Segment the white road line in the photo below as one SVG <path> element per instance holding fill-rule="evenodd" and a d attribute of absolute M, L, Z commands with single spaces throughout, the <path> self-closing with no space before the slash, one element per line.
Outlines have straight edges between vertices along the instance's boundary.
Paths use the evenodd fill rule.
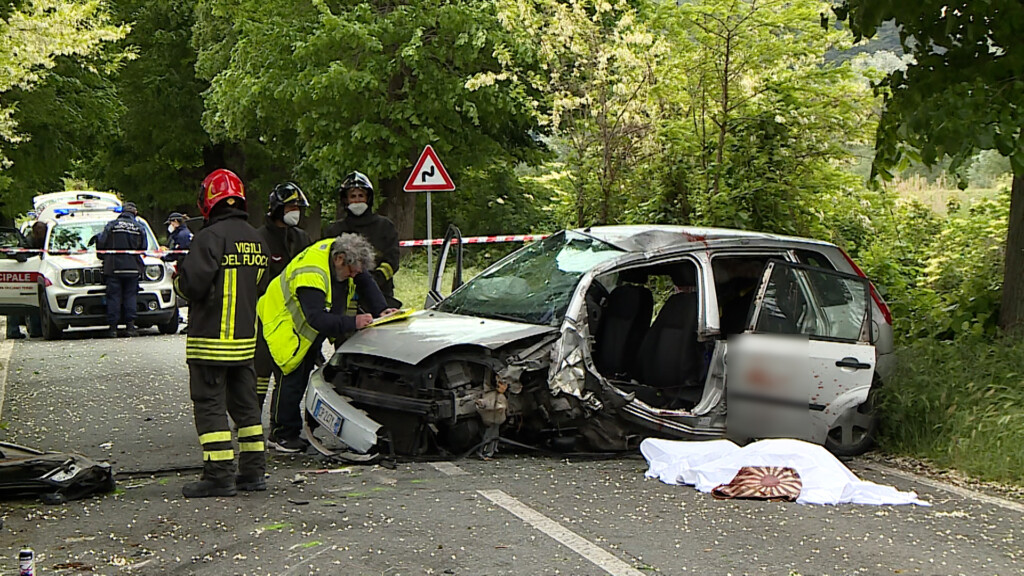
<path fill-rule="evenodd" d="M 6 381 L 7 381 L 11 355 L 13 350 L 13 342 L 6 340 L 0 343 L 0 416 L 2 416 L 3 408 L 5 397 Z"/>
<path fill-rule="evenodd" d="M 645 576 L 640 572 L 618 558 L 552 520 L 525 505 L 501 490 L 480 490 L 478 493 L 521 519 L 532 526 L 585 558 L 612 576 Z"/>
<path fill-rule="evenodd" d="M 941 482 L 909 472 L 874 463 L 866 464 L 864 467 L 899 477 L 935 488 L 953 493 L 967 499 L 971 499 L 995 505 L 1019 512 L 1024 513 L 1024 504 L 1000 497 L 993 496 Z"/>
<path fill-rule="evenodd" d="M 439 471 L 449 476 L 457 476 L 466 475 L 470 474 L 451 462 L 441 461 L 443 462 L 431 462 L 430 464 Z"/>

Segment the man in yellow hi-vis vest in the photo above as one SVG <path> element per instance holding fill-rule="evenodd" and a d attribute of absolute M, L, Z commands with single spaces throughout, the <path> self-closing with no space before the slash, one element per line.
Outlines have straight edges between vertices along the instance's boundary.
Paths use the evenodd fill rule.
<path fill-rule="evenodd" d="M 356 234 L 343 234 L 336 238 L 328 238 L 315 243 L 296 256 L 268 288 L 257 304 L 257 311 L 270 352 L 283 374 L 281 385 L 276 387 L 271 402 L 271 422 L 270 445 L 280 452 L 297 452 L 305 450 L 307 442 L 301 438 L 301 398 L 323 342 L 328 337 L 337 337 L 367 327 L 374 317 L 391 313 L 379 288 L 369 273 L 374 267 L 373 248 L 365 238 Z M 355 293 L 359 295 L 360 307 L 367 312 L 350 316 L 345 313 Z"/>

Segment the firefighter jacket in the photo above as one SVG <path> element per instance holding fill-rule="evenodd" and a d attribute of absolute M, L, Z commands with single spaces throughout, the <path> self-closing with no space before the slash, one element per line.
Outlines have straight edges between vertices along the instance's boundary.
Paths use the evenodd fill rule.
<path fill-rule="evenodd" d="M 302 289 L 310 289 L 325 294 L 325 299 L 321 309 L 339 310 L 343 316 L 357 290 L 355 279 L 344 281 L 344 294 L 338 294 L 335 288 L 336 282 L 332 281 L 333 273 L 329 252 L 335 238 L 328 238 L 314 243 L 293 259 L 279 276 L 271 282 L 265 294 L 259 299 L 257 310 L 265 338 L 275 362 L 286 375 L 296 370 L 302 363 L 307 353 L 320 338 L 320 332 L 311 325 L 301 304 L 298 292 Z M 344 329 L 355 330 L 354 318 L 349 317 L 347 322 L 339 323 L 339 332 Z M 343 305 L 333 305 L 333 297 L 346 300 Z M 375 315 L 380 313 L 384 306 L 383 298 L 380 299 Z M 362 273 L 363 279 L 376 289 L 368 274 Z M 326 336 L 337 336 L 341 334 L 326 334 Z"/>
<path fill-rule="evenodd" d="M 129 212 L 123 212 L 116 218 L 108 222 L 98 237 L 96 244 L 98 250 L 144 250 L 148 244 L 144 230 L 138 223 L 135 216 Z M 98 257 L 103 261 L 103 274 L 107 276 L 140 276 L 145 268 L 141 254 L 102 254 Z"/>
<path fill-rule="evenodd" d="M 270 282 L 281 273 L 290 261 L 312 243 L 308 234 L 299 227 L 278 227 L 268 218 L 266 224 L 257 230 L 260 236 L 269 247 L 267 277 Z"/>
<path fill-rule="evenodd" d="M 255 229 L 246 222 L 246 212 L 233 208 L 225 208 L 214 212 L 204 228 L 195 235 L 185 259 L 179 262 L 174 284 L 177 293 L 190 302 L 189 329 L 186 344 L 186 358 L 188 363 L 230 365 L 244 364 L 252 361 L 256 345 L 256 303 L 268 280 L 265 273 L 268 262 L 268 247 L 263 243 Z"/>
<path fill-rule="evenodd" d="M 390 219 L 368 210 L 359 216 L 346 211 L 346 217 L 331 224 L 325 229 L 324 239 L 334 238 L 343 233 L 356 233 L 365 237 L 374 246 L 376 267 L 373 275 L 385 296 L 393 298 L 394 292 L 393 276 L 399 270 L 400 256 L 397 229 Z"/>

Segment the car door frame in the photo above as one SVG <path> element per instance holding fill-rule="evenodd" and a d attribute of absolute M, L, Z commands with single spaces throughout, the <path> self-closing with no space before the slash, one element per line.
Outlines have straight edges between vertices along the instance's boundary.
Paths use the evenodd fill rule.
<path fill-rule="evenodd" d="M 451 251 L 455 246 L 455 255 L 456 267 L 452 285 L 452 293 L 463 284 L 462 274 L 463 270 L 463 241 L 460 229 L 454 223 L 449 225 L 443 240 L 441 252 L 432 274 L 425 302 L 424 308 L 431 308 L 446 298 L 442 293 L 443 274 L 446 267 Z M 433 249 L 429 245 L 427 249 Z"/>
<path fill-rule="evenodd" d="M 746 365 L 744 354 L 751 354 L 750 350 L 774 350 L 778 346 L 781 353 L 797 353 L 801 346 L 806 346 L 807 365 L 795 367 L 799 381 L 789 392 L 806 393 L 807 429 L 791 436 L 821 444 L 825 442 L 829 428 L 848 406 L 858 404 L 866 400 L 873 378 L 876 354 L 871 339 L 872 334 L 870 285 L 867 279 L 856 275 L 792 262 L 781 259 L 772 259 L 766 264 L 750 309 L 741 347 L 739 342 L 729 346 L 727 366 L 731 364 L 736 370 L 726 370 L 727 403 L 735 407 L 737 402 L 754 401 L 767 405 L 783 405 L 792 402 L 776 396 L 751 394 L 751 387 L 743 371 Z M 774 271 L 780 266 L 794 270 L 804 270 L 805 274 L 796 276 L 799 282 L 807 281 L 807 273 L 836 277 L 862 286 L 864 309 L 860 321 L 860 328 L 856 339 L 813 334 L 785 335 L 759 330 L 758 323 L 764 310 L 764 302 Z M 809 297 L 808 306 L 822 307 L 815 300 L 814 288 L 802 283 L 804 296 Z M 745 433 L 752 427 L 744 423 L 738 426 L 734 422 L 729 424 L 731 434 L 738 428 Z M 802 418 L 802 412 L 798 411 L 794 415 Z"/>
<path fill-rule="evenodd" d="M 28 240 L 19 229 L 11 227 L 0 227 L 0 231 L 17 233 L 19 246 L 15 250 L 5 251 L 0 257 L 0 314 L 15 315 L 38 313 L 39 274 L 41 258 L 41 251 L 27 252 L 29 245 Z"/>

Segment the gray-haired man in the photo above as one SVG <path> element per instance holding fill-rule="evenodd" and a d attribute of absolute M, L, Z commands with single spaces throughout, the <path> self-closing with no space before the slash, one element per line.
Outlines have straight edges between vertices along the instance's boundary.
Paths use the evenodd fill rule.
<path fill-rule="evenodd" d="M 315 243 L 298 254 L 272 283 L 258 302 L 257 310 L 270 352 L 283 374 L 280 386 L 276 387 L 271 402 L 271 423 L 270 444 L 280 452 L 297 452 L 305 449 L 307 443 L 299 438 L 302 423 L 300 404 L 302 395 L 323 341 L 327 338 L 339 337 L 365 327 L 376 317 L 390 313 L 381 291 L 369 273 L 374 267 L 373 248 L 365 238 L 356 234 L 343 234 L 339 237 L 325 239 Z M 346 315 L 348 304 L 356 293 L 364 313 L 353 316 Z"/>

